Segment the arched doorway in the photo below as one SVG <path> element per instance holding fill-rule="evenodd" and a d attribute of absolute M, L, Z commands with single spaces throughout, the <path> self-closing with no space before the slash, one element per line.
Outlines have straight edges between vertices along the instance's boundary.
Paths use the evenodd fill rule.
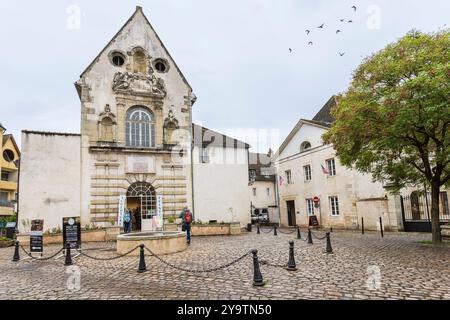
<path fill-rule="evenodd" d="M 151 231 L 153 226 L 152 222 L 153 216 L 157 215 L 156 214 L 156 194 L 155 190 L 151 184 L 144 182 L 136 182 L 129 187 L 127 193 L 127 209 L 131 209 L 133 213 L 133 224 L 132 231 Z"/>

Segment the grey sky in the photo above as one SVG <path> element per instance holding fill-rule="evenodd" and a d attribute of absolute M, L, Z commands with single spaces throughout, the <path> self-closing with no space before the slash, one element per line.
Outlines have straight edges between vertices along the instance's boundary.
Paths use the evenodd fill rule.
<path fill-rule="evenodd" d="M 66 132 L 79 132 L 80 120 L 80 104 L 73 84 L 85 68 L 133 13 L 136 5 L 140 5 L 194 89 L 198 99 L 194 109 L 194 119 L 209 128 L 227 132 L 231 129 L 269 129 L 280 130 L 280 139 L 284 139 L 299 118 L 311 118 L 333 94 L 345 90 L 351 79 L 351 74 L 363 57 L 381 49 L 413 28 L 428 32 L 437 30 L 449 22 L 450 1 L 446 0 L 350 0 L 229 0 L 225 1 L 199 0 L 84 1 L 74 0 L 7 1 L 0 1 L 0 12 L 2 48 L 0 52 L 2 75 L 0 82 L 0 122 L 20 141 L 20 130 L 27 129 Z M 67 27 L 68 9 L 72 4 L 81 8 L 81 29 L 73 30 Z M 365 12 L 371 4 L 380 8 L 381 29 L 371 29 L 366 26 L 370 15 Z M 354 23 L 340 23 L 339 18 L 353 19 Z M 325 28 L 322 32 L 316 27 L 325 22 Z M 354 4 L 359 8 L 355 14 L 351 8 Z M 307 37 L 304 29 L 309 29 L 313 32 Z M 315 46 L 306 45 L 311 38 Z M 246 138 L 243 134 L 236 133 L 238 138 Z M 335 35 L 338 27 L 343 33 Z M 273 142 L 273 147 L 278 147 L 279 142 Z M 346 52 L 342 58 L 338 52 Z"/>

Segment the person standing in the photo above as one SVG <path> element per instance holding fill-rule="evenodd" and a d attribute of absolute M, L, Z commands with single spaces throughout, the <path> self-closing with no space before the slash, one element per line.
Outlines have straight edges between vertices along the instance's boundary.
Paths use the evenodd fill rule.
<path fill-rule="evenodd" d="M 123 218 L 124 228 L 124 233 L 126 234 L 130 232 L 131 217 L 130 210 L 126 211 L 125 211 Z"/>
<path fill-rule="evenodd" d="M 180 218 L 182 219 L 182 231 L 186 231 L 187 235 L 187 242 L 190 246 L 191 240 L 191 224 L 193 219 L 193 215 L 192 214 L 188 208 L 184 208 L 179 217 Z"/>

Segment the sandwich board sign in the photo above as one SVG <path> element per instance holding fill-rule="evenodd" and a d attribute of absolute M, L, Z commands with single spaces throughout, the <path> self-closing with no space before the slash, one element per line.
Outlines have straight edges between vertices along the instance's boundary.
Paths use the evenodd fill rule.
<path fill-rule="evenodd" d="M 67 248 L 67 244 L 68 246 L 69 244 L 71 249 L 80 249 L 81 247 L 81 221 L 80 217 L 70 217 L 66 218 L 63 218 L 63 236 L 64 248 Z"/>
<path fill-rule="evenodd" d="M 43 253 L 43 232 L 44 220 L 33 220 L 31 221 L 30 242 L 30 252 L 35 253 Z"/>

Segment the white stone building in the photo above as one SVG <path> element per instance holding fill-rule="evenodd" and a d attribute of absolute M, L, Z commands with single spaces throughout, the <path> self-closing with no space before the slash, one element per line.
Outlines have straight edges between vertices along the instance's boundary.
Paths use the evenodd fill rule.
<path fill-rule="evenodd" d="M 249 222 L 247 185 L 248 171 L 248 146 L 224 145 L 220 147 L 224 153 L 242 158 L 242 164 L 224 165 L 219 168 L 214 168 L 192 163 L 201 148 L 192 148 L 202 137 L 193 137 L 192 110 L 196 98 L 191 87 L 140 8 L 138 7 L 133 15 L 86 69 L 75 84 L 81 103 L 81 131 L 80 135 L 24 131 L 22 137 L 23 157 L 20 186 L 19 220 L 45 218 L 45 230 L 61 227 L 63 217 L 81 216 L 82 226 L 90 224 L 108 225 L 117 220 L 120 196 L 126 196 L 126 207 L 133 210 L 135 216 L 133 230 L 149 230 L 153 228 L 152 218 L 156 213 L 156 199 L 162 197 L 164 217 L 177 216 L 184 207 L 193 208 L 196 220 L 240 221 L 244 225 Z"/>
<path fill-rule="evenodd" d="M 273 163 L 272 155 L 273 156 L 271 149 L 268 154 L 254 153 L 249 153 L 249 179 L 248 188 L 250 199 L 250 206 L 252 214 L 255 218 L 260 217 L 264 218 L 267 217 L 270 222 L 279 223 L 278 196 L 276 186 L 276 169 Z"/>
<path fill-rule="evenodd" d="M 193 195 L 194 193 L 194 218 L 203 222 L 213 221 L 222 222 L 239 221 L 243 225 L 250 223 L 248 187 L 248 150 L 250 146 L 245 143 L 211 130 L 194 124 L 193 176 L 194 182 Z"/>
<path fill-rule="evenodd" d="M 312 120 L 301 119 L 282 144 L 276 156 L 276 163 L 278 170 L 278 183 L 280 198 L 281 224 L 287 226 L 310 226 L 310 216 L 316 216 L 320 226 L 327 227 L 354 229 L 359 228 L 363 217 L 366 229 L 379 230 L 379 217 L 383 219 L 384 229 L 397 230 L 400 221 L 398 199 L 389 196 L 381 183 L 374 182 L 371 175 L 362 174 L 341 165 L 332 145 L 323 144 L 322 135 L 330 128 L 332 121 L 330 111 L 336 100 L 333 96 Z M 321 201 L 317 208 L 313 202 L 316 197 Z"/>

